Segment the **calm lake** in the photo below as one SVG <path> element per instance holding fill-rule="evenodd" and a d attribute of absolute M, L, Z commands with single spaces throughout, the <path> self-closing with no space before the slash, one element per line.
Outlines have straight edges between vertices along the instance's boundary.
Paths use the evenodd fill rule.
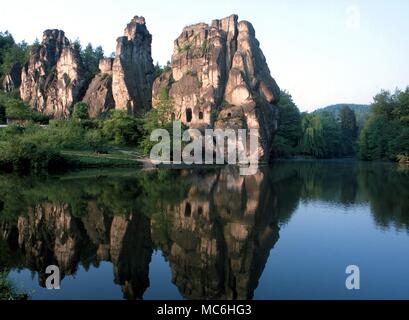
<path fill-rule="evenodd" d="M 301 162 L 279 162 L 263 168 L 255 176 L 241 177 L 237 168 L 229 167 L 207 170 L 139 171 L 133 170 L 82 171 L 59 176 L 46 176 L 31 178 L 0 174 L 0 269 L 9 269 L 9 278 L 34 299 L 324 299 L 409 299 L 409 167 L 388 164 L 345 161 Z M 59 266 L 62 275 L 61 290 L 45 290 L 46 269 L 50 264 Z M 361 290 L 346 290 L 346 268 L 350 265 L 360 266 Z"/>

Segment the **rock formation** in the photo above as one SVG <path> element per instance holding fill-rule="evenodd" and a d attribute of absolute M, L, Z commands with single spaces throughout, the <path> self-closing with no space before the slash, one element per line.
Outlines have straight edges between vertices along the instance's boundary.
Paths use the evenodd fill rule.
<path fill-rule="evenodd" d="M 186 27 L 175 42 L 173 54 L 169 70 L 156 80 L 153 86 L 153 107 L 159 102 L 162 90 L 168 90 L 173 106 L 173 117 L 180 120 L 192 128 L 202 128 L 257 129 L 260 137 L 260 143 L 258 152 L 260 157 L 268 161 L 271 154 L 272 143 L 277 126 L 277 117 L 274 105 L 279 99 L 280 91 L 275 81 L 271 76 L 266 60 L 261 50 L 252 25 L 246 21 L 239 22 L 236 14 L 221 20 L 215 20 L 210 25 L 202 23 Z"/>
<path fill-rule="evenodd" d="M 166 209 L 168 235 L 161 235 L 160 223 L 152 222 L 152 237 L 162 250 L 172 269 L 173 280 L 184 297 L 190 299 L 251 299 L 257 286 L 271 250 L 279 238 L 278 216 L 274 206 L 276 199 L 270 188 L 267 172 L 263 172 L 247 177 L 241 177 L 235 167 L 227 167 L 219 172 L 201 175 L 199 179 L 193 175 L 186 175 L 186 179 L 191 186 L 185 199 L 178 204 L 170 204 Z"/>
<path fill-rule="evenodd" d="M 21 98 L 28 103 L 35 110 L 59 118 L 65 118 L 70 116 L 72 105 L 80 99 L 83 93 L 85 84 L 83 72 L 83 68 L 79 52 L 74 48 L 61 30 L 45 30 L 41 45 L 32 52 L 29 60 L 23 68 L 21 79 L 22 83 L 20 89 Z"/>
<path fill-rule="evenodd" d="M 2 83 L 2 87 L 5 92 L 11 92 L 14 90 L 19 89 L 21 82 L 21 74 L 22 68 L 20 63 L 15 63 L 12 67 L 9 73 L 5 75 L 5 76 Z"/>
<path fill-rule="evenodd" d="M 141 115 L 151 108 L 152 92 L 152 85 L 154 78 L 154 67 L 151 55 L 151 49 L 152 37 L 146 26 L 145 19 L 142 17 L 135 16 L 125 29 L 124 36 L 118 38 L 115 59 L 113 63 L 113 94 L 116 106 L 116 109 L 123 109 L 134 115 Z"/>
<path fill-rule="evenodd" d="M 112 88 L 112 71 L 113 59 L 109 58 L 105 58 L 100 60 L 99 66 L 100 72 L 92 81 L 90 84 L 83 100 L 89 107 L 89 114 L 91 118 L 96 118 L 97 116 L 106 114 L 109 110 L 115 108 L 115 102 L 113 97 Z"/>

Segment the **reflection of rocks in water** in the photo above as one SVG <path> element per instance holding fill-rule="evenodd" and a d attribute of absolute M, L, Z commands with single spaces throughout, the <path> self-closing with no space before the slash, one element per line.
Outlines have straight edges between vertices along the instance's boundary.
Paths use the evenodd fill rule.
<path fill-rule="evenodd" d="M 265 172 L 260 172 L 256 175 L 247 177 L 240 176 L 235 168 L 225 168 L 219 172 L 202 176 L 192 176 L 192 185 L 185 200 L 178 204 L 167 207 L 167 236 L 163 237 L 162 221 L 153 221 L 154 241 L 159 242 L 166 257 L 170 262 L 172 269 L 174 282 L 185 297 L 196 299 L 247 299 L 252 298 L 270 251 L 278 239 L 278 231 L 277 218 L 274 208 L 275 199 L 268 186 L 268 180 Z"/>
<path fill-rule="evenodd" d="M 110 252 L 112 261 L 114 265 L 115 281 L 123 287 L 124 294 L 126 299 L 137 298 L 142 299 L 144 291 L 149 287 L 149 264 L 151 260 L 152 251 L 152 245 L 150 235 L 150 222 L 147 218 L 140 214 L 131 214 L 129 217 L 119 216 L 114 217 L 111 228 L 111 239 Z"/>
<path fill-rule="evenodd" d="M 45 269 L 50 265 L 56 265 L 60 267 L 62 275 L 75 273 L 78 261 L 79 253 L 79 248 L 83 241 L 83 235 L 80 228 L 79 221 L 71 216 L 66 205 L 58 205 L 47 203 L 34 207 L 26 216 L 20 216 L 18 220 L 18 228 L 19 234 L 18 241 L 20 248 L 25 252 L 27 266 L 31 269 L 39 272 L 39 277 L 40 285 L 44 287 L 46 278 Z"/>
<path fill-rule="evenodd" d="M 141 214 L 120 215 L 112 217 L 97 207 L 96 201 L 89 201 L 87 208 L 87 214 L 81 218 L 77 218 L 71 215 L 69 205 L 45 203 L 31 208 L 27 214 L 19 217 L 17 222 L 16 235 L 18 246 L 24 257 L 23 266 L 33 271 L 38 272 L 40 285 L 44 288 L 46 277 L 45 271 L 48 265 L 57 265 L 60 269 L 62 277 L 75 274 L 80 263 L 87 269 L 90 264 L 98 265 L 102 261 L 112 261 L 114 269 L 115 282 L 122 286 L 125 298 L 129 299 L 142 298 L 144 292 L 149 285 L 149 264 L 151 259 L 152 247 L 150 236 L 150 220 Z M 14 228 L 3 222 L 0 229 L 2 238 L 9 242 Z"/>

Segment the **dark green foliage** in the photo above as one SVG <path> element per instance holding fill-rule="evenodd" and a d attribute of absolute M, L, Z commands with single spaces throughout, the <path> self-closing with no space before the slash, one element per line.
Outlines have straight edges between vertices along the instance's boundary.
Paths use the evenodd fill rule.
<path fill-rule="evenodd" d="M 318 158 L 331 158 L 342 157 L 343 155 L 341 151 L 341 132 L 340 125 L 332 114 L 327 112 L 328 113 L 316 114 L 303 114 L 302 123 L 303 133 L 303 137 L 301 141 L 299 150 L 301 154 Z"/>
<path fill-rule="evenodd" d="M 335 104 L 337 105 L 332 105 L 318 110 L 314 112 L 319 113 L 328 112 L 333 114 L 337 120 L 341 120 L 341 110 L 342 110 L 346 107 L 347 107 L 355 113 L 357 125 L 358 125 L 359 131 L 360 129 L 361 131 L 365 124 L 368 119 L 370 111 L 370 106 L 368 105 L 352 104 Z"/>
<path fill-rule="evenodd" d="M 141 120 L 134 117 L 128 115 L 126 111 L 122 110 L 111 110 L 109 116 L 102 124 L 102 132 L 105 137 L 109 140 L 116 144 L 121 145 L 137 145 L 141 137 L 142 132 L 141 125 L 142 127 Z"/>
<path fill-rule="evenodd" d="M 339 111 L 338 118 L 335 113 L 321 110 L 310 114 L 306 113 L 300 114 L 299 110 L 293 101 L 291 95 L 284 91 L 281 95 L 280 101 L 277 106 L 279 116 L 278 127 L 273 146 L 273 157 L 278 158 L 297 156 L 303 156 L 317 158 L 333 158 L 349 156 L 353 156 L 354 154 L 358 130 L 354 111 L 347 107 L 345 107 Z"/>
<path fill-rule="evenodd" d="M 87 104 L 83 102 L 78 102 L 80 103 L 75 104 L 73 108 L 73 111 L 72 118 L 76 120 L 88 120 L 89 118 L 88 108 L 89 108 Z"/>
<path fill-rule="evenodd" d="M 99 46 L 94 49 L 91 43 L 89 43 L 84 50 L 80 50 L 81 54 L 81 56 L 85 69 L 85 79 L 89 82 L 93 79 L 95 75 L 99 73 L 99 62 L 104 56 L 104 52 L 101 46 Z M 81 48 L 81 46 L 79 42 L 75 45 L 80 48 Z"/>
<path fill-rule="evenodd" d="M 14 93 L 6 93 L 0 92 L 0 124 L 6 122 L 6 118 L 9 118 L 13 120 L 24 120 L 31 121 L 42 124 L 47 124 L 49 120 L 49 117 L 43 114 L 34 111 L 29 108 L 21 99 L 17 98 Z"/>
<path fill-rule="evenodd" d="M 173 136 L 173 120 L 176 120 L 173 114 L 173 108 L 172 99 L 170 98 L 168 90 L 163 87 L 159 95 L 159 101 L 155 107 L 155 108 L 148 112 L 145 116 L 143 120 L 143 138 L 140 145 L 146 155 L 148 155 L 153 146 L 158 142 L 152 142 L 150 138 L 153 131 L 157 129 L 164 129 L 168 131 L 170 135 L 171 141 Z M 187 129 L 188 127 L 182 124 L 182 131 Z"/>
<path fill-rule="evenodd" d="M 273 149 L 273 157 L 287 157 L 292 156 L 296 154 L 296 150 L 302 136 L 301 119 L 301 115 L 290 94 L 284 91 L 281 94 L 280 101 L 277 106 L 278 112 L 279 112 L 278 129 L 274 142 Z"/>
<path fill-rule="evenodd" d="M 0 104 L 0 125 L 6 123 L 6 110 L 5 106 L 1 104 L 1 101 Z"/>
<path fill-rule="evenodd" d="M 355 146 L 358 136 L 358 128 L 356 116 L 354 111 L 347 106 L 341 109 L 340 114 L 341 127 L 342 139 L 342 145 L 343 149 L 342 151 L 344 155 L 349 155 L 351 156 L 355 154 Z"/>
<path fill-rule="evenodd" d="M 15 43 L 13 36 L 9 32 L 0 32 L 0 80 L 2 80 L 5 75 L 10 72 L 11 69 L 14 64 L 19 63 L 22 65 L 27 61 L 30 48 L 27 43 L 23 42 L 19 43 Z"/>
<path fill-rule="evenodd" d="M 397 90 L 393 95 L 387 91 L 383 91 L 374 98 L 374 102 L 371 107 L 371 113 L 370 118 L 360 135 L 359 142 L 359 154 L 361 159 L 366 160 L 387 160 L 400 161 L 409 155 L 409 87 L 404 91 Z"/>
<path fill-rule="evenodd" d="M 154 68 L 154 79 L 155 79 L 161 76 L 166 72 L 169 71 L 169 67 L 167 66 L 161 66 L 158 61 Z"/>

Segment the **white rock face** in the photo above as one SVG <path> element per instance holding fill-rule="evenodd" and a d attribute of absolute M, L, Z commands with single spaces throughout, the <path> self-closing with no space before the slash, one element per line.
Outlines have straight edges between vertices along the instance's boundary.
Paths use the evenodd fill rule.
<path fill-rule="evenodd" d="M 137 16 L 126 26 L 123 37 L 118 38 L 115 59 L 113 63 L 113 74 L 112 89 L 116 109 L 123 109 L 134 115 L 141 115 L 151 108 L 152 92 L 152 85 L 154 78 L 154 67 L 151 55 L 151 49 L 152 37 L 146 27 L 145 18 Z"/>
<path fill-rule="evenodd" d="M 59 118 L 66 118 L 70 116 L 72 107 L 79 99 L 85 84 L 82 65 L 79 53 L 70 43 L 62 30 L 47 30 L 44 32 L 42 44 L 32 52 L 29 61 L 23 68 L 21 79 L 20 95 L 34 110 Z"/>

